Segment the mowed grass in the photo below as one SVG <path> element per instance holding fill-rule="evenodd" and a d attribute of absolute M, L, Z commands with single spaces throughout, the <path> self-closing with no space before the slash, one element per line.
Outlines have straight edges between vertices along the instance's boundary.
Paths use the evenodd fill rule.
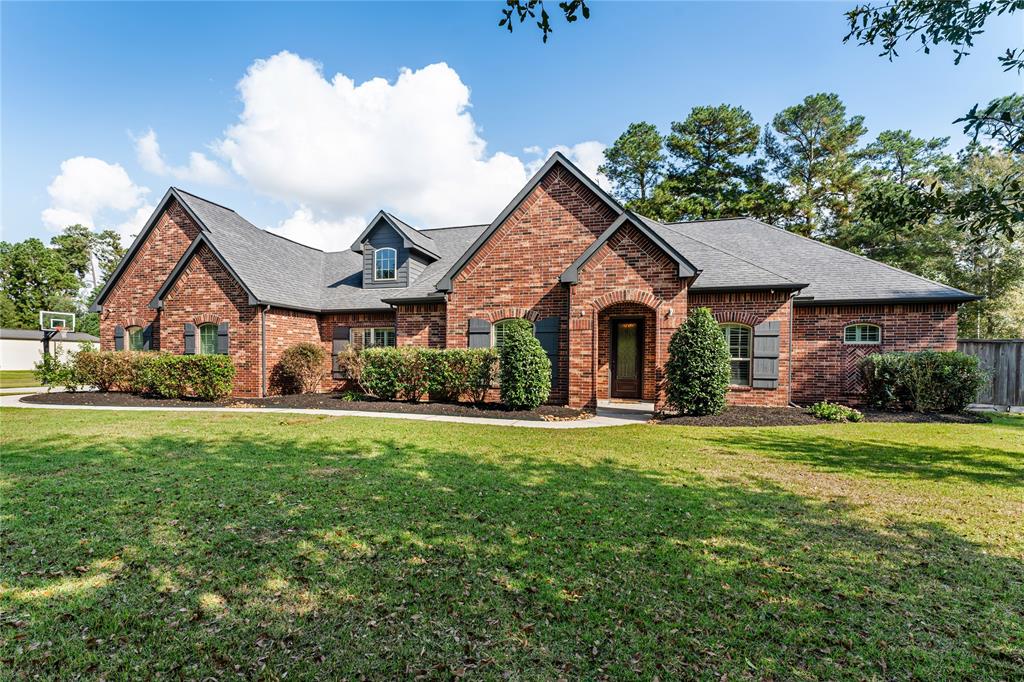
<path fill-rule="evenodd" d="M 36 387 L 40 384 L 33 370 L 0 370 L 0 388 L 11 388 Z"/>
<path fill-rule="evenodd" d="M 15 410 L 2 410 L 2 478 L 0 518 L 0 670 L 13 677 L 137 679 L 324 678 L 623 679 L 1013 679 L 1024 670 L 1024 419 L 1003 417 L 988 425 L 858 424 L 768 429 L 710 429 L 642 426 L 565 432 L 404 421 L 283 415 Z"/>

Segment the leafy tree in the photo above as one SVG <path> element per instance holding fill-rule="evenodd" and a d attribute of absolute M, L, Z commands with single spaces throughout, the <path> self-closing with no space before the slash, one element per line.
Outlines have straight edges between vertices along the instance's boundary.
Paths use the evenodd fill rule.
<path fill-rule="evenodd" d="M 651 192 L 663 174 L 665 166 L 662 138 L 655 125 L 645 122 L 631 123 L 625 132 L 609 147 L 605 151 L 605 162 L 597 169 L 613 183 L 616 194 L 623 199 L 629 207 L 645 214 L 651 214 L 650 207 Z"/>
<path fill-rule="evenodd" d="M 38 310 L 77 310 L 76 300 L 81 284 L 72 269 L 57 250 L 48 248 L 39 239 L 31 238 L 19 243 L 0 242 L 0 295 L 9 300 L 11 305 L 4 304 L 4 324 L 22 328 L 34 328 L 38 326 Z"/>
<path fill-rule="evenodd" d="M 121 245 L 119 234 L 112 230 L 105 230 L 98 233 L 80 224 L 76 224 L 67 227 L 58 235 L 51 239 L 51 243 L 79 278 L 85 283 L 86 275 L 90 276 L 92 289 L 105 282 L 125 252 Z"/>
<path fill-rule="evenodd" d="M 909 130 L 886 130 L 881 132 L 876 140 L 865 147 L 860 154 L 861 159 L 865 162 L 869 170 L 876 178 L 902 184 L 916 180 L 931 179 L 952 161 L 944 150 L 949 141 L 948 137 L 927 139 L 914 137 Z"/>
<path fill-rule="evenodd" d="M 724 104 L 716 106 L 699 106 L 694 108 L 683 122 L 672 122 L 670 133 L 664 141 L 674 164 L 667 189 L 675 198 L 675 209 L 681 217 L 702 219 L 735 216 L 742 213 L 742 204 L 752 172 L 744 161 L 756 152 L 760 137 L 760 129 L 749 112 L 740 107 Z"/>
<path fill-rule="evenodd" d="M 543 42 L 547 42 L 548 36 L 553 30 L 550 21 L 550 16 L 546 10 L 544 0 L 505 0 L 506 8 L 501 10 L 502 17 L 499 22 L 499 27 L 506 27 L 508 32 L 512 34 L 516 19 L 520 25 L 528 20 L 535 21 L 537 28 L 541 30 Z M 568 23 L 573 23 L 581 16 L 585 19 L 589 19 L 591 11 L 584 0 L 568 0 L 559 3 L 559 7 Z M 539 10 L 540 17 L 536 16 Z"/>
<path fill-rule="evenodd" d="M 861 116 L 847 117 L 845 105 L 835 93 L 819 93 L 805 98 L 802 103 L 787 108 L 773 118 L 772 130 L 766 131 L 764 138 L 765 153 L 779 176 L 787 182 L 794 193 L 796 218 L 790 229 L 807 236 L 827 233 L 848 222 L 859 181 L 856 164 L 856 145 L 866 130 Z"/>
<path fill-rule="evenodd" d="M 728 347 L 721 329 L 708 308 L 697 308 L 691 311 L 686 321 L 674 332 L 669 345 L 669 357 L 666 366 L 668 404 L 683 414 L 700 415 L 717 414 L 724 409 L 730 374 L 730 364 Z"/>

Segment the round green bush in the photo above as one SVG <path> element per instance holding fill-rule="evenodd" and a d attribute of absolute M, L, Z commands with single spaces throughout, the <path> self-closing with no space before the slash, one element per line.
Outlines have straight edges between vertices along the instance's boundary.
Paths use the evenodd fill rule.
<path fill-rule="evenodd" d="M 289 347 L 283 352 L 278 364 L 278 369 L 283 389 L 291 392 L 306 393 L 318 393 L 327 372 L 327 353 L 321 344 L 309 342 L 304 342 Z"/>
<path fill-rule="evenodd" d="M 551 365 L 539 341 L 535 338 L 532 324 L 525 319 L 511 321 L 505 328 L 504 339 L 500 352 L 500 394 L 502 402 L 511 409 L 535 409 L 549 398 L 551 387 Z"/>
<path fill-rule="evenodd" d="M 691 311 L 686 322 L 679 327 L 670 340 L 668 361 L 666 366 L 668 403 L 682 414 L 693 415 L 708 415 L 720 413 L 725 406 L 730 374 L 730 358 L 727 344 L 720 327 L 708 308 L 698 308 Z"/>

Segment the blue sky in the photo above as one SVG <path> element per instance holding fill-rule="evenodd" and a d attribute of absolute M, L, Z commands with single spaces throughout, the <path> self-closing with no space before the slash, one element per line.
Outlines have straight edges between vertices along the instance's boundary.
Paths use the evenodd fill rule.
<path fill-rule="evenodd" d="M 837 91 L 852 113 L 865 115 L 870 137 L 887 128 L 909 128 L 920 136 L 952 136 L 954 148 L 964 143 L 953 120 L 975 102 L 1022 89 L 1019 76 L 1000 72 L 995 55 L 1021 40 L 1021 18 L 993 20 L 971 56 L 956 67 L 944 46 L 925 56 L 910 46 L 891 64 L 871 48 L 843 44 L 844 11 L 855 3 L 593 3 L 591 20 L 568 27 L 561 21 L 546 46 L 535 31 L 519 28 L 512 36 L 496 28 L 500 1 L 463 3 L 215 3 L 4 3 L 0 6 L 2 187 L 0 223 L 5 241 L 48 236 L 64 218 L 83 218 L 100 228 L 116 227 L 128 235 L 171 183 L 232 207 L 255 223 L 328 248 L 337 248 L 376 207 L 388 208 L 424 226 L 485 221 L 497 212 L 540 158 L 553 148 L 564 148 L 586 168 L 598 163 L 601 145 L 611 143 L 631 121 L 647 120 L 665 129 L 696 105 L 726 102 L 747 107 L 760 123 L 814 91 Z M 355 84 L 337 87 L 329 81 L 340 72 Z M 403 86 L 395 85 L 402 67 L 412 70 Z M 369 88 L 357 87 L 373 77 L 387 80 Z"/>

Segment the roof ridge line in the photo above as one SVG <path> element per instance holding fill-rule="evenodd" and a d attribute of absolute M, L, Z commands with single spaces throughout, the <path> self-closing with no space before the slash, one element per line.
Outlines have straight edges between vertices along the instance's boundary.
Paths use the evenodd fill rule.
<path fill-rule="evenodd" d="M 708 243 L 702 240 L 674 229 L 673 224 L 660 223 L 661 225 L 685 238 L 690 239 L 707 247 L 725 254 L 742 261 L 754 267 L 779 277 L 788 282 L 795 284 L 804 284 L 758 264 L 734 253 Z"/>
<path fill-rule="evenodd" d="M 928 283 L 946 288 L 961 293 L 971 295 L 970 293 L 947 284 L 945 284 L 873 259 L 810 237 L 805 236 L 770 224 L 755 218 L 747 218 L 746 219 L 765 227 L 778 230 L 784 234 L 790 235 L 799 239 L 805 240 L 835 251 L 856 257 L 874 264 L 879 265 L 899 273 L 911 276 Z"/>
<path fill-rule="evenodd" d="M 213 205 L 241 216 L 234 209 L 210 200 L 176 186 L 170 186 L 177 192 L 179 192 Z"/>

